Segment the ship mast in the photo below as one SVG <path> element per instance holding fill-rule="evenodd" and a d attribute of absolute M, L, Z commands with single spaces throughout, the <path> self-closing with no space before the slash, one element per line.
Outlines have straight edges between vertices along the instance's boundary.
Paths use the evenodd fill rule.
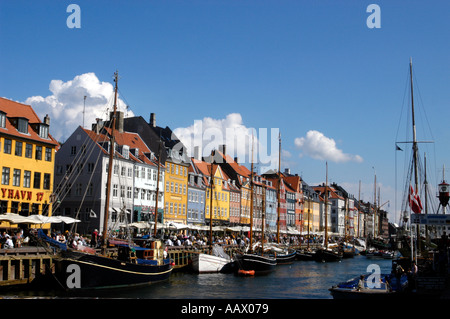
<path fill-rule="evenodd" d="M 210 223 L 209 242 L 209 251 L 211 255 L 212 253 L 212 229 L 213 219 L 212 219 L 213 197 L 214 178 L 213 171 L 213 165 L 214 159 L 213 161 L 214 151 L 211 151 L 211 155 L 210 180 L 210 212 L 209 210 L 210 218 Z"/>
<path fill-rule="evenodd" d="M 159 152 L 157 164 L 158 165 L 157 176 L 156 196 L 155 211 L 155 216 L 154 223 L 155 221 L 154 228 L 154 238 L 156 238 L 157 234 L 158 207 L 159 196 L 159 192 L 160 174 L 160 169 L 161 149 L 161 141 L 160 141 L 158 149 Z"/>
<path fill-rule="evenodd" d="M 326 175 L 325 194 L 325 242 L 324 240 L 325 249 L 328 248 L 328 231 L 327 229 L 328 221 L 327 217 L 328 213 L 328 191 L 328 165 L 326 161 Z"/>
<path fill-rule="evenodd" d="M 412 121 L 413 135 L 413 160 L 414 176 L 415 190 L 416 195 L 418 192 L 418 163 L 417 165 L 418 159 L 418 149 L 416 137 L 415 116 L 414 104 L 413 83 L 412 62 L 412 58 L 410 58 L 410 76 L 411 98 Z M 418 223 L 416 226 L 416 236 L 419 246 L 416 252 L 421 250 L 420 234 L 419 225 Z M 411 249 L 413 249 L 413 245 L 411 245 Z M 412 235 L 410 240 L 413 240 Z"/>
<path fill-rule="evenodd" d="M 109 213 L 111 186 L 111 180 L 113 164 L 113 159 L 115 151 L 115 133 L 116 119 L 117 103 L 118 81 L 118 70 L 114 74 L 115 90 L 113 112 L 111 130 L 110 142 L 109 153 L 109 158 L 106 193 L 105 206 L 103 225 L 103 239 L 101 253 L 106 254 L 107 241 L 108 235 L 108 225 Z"/>
<path fill-rule="evenodd" d="M 414 173 L 415 191 L 417 194 L 418 190 L 418 168 L 417 164 L 418 160 L 418 149 L 416 137 L 415 115 L 414 104 L 413 83 L 412 64 L 412 60 L 410 57 L 410 72 L 411 100 L 412 116 L 413 138 L 413 155 Z"/>
<path fill-rule="evenodd" d="M 251 174 L 250 181 L 251 185 L 250 190 L 251 188 L 250 195 L 250 252 L 252 252 L 253 234 L 252 235 L 253 229 L 253 184 L 253 168 L 254 170 L 253 163 L 253 132 L 252 135 L 252 146 L 251 165 Z"/>
<path fill-rule="evenodd" d="M 278 178 L 277 197 L 277 243 L 281 242 L 280 241 L 279 239 L 280 227 L 280 198 L 281 178 L 281 174 L 280 170 L 281 160 L 281 132 L 279 135 L 279 153 L 278 172 Z"/>

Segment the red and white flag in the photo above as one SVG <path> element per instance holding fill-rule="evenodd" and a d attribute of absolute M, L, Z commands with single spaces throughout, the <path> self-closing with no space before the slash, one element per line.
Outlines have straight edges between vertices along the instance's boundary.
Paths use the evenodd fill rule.
<path fill-rule="evenodd" d="M 412 186 L 410 185 L 409 203 L 411 208 L 414 213 L 419 214 L 420 214 L 423 208 L 420 198 L 414 190 Z"/>

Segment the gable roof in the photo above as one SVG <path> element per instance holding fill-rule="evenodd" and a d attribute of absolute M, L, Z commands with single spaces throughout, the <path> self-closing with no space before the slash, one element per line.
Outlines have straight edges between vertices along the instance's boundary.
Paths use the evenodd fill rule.
<path fill-rule="evenodd" d="M 43 124 L 31 106 L 0 97 L 0 111 L 6 113 L 6 122 L 5 128 L 0 128 L 0 133 L 24 139 L 32 140 L 38 142 L 49 144 L 59 147 L 59 144 L 49 133 L 47 138 L 40 137 L 38 131 L 37 133 L 33 127 L 33 124 Z M 11 122 L 11 118 L 24 118 L 28 120 L 28 133 L 23 133 L 18 131 L 15 126 Z"/>
<path fill-rule="evenodd" d="M 114 136 L 115 141 L 119 146 L 127 145 L 130 149 L 138 149 L 138 153 L 136 155 L 129 151 L 129 159 L 134 161 L 138 163 L 144 163 L 153 166 L 157 166 L 157 160 L 153 161 L 146 156 L 151 152 L 145 142 L 140 138 L 139 134 L 130 132 L 123 132 L 115 131 Z M 93 131 L 85 129 L 80 126 L 80 127 L 98 146 L 102 150 L 104 154 L 110 154 L 98 143 L 108 142 L 111 135 L 111 128 L 104 128 L 103 132 L 97 133 Z M 115 154 L 118 157 L 123 159 L 125 158 L 123 155 L 116 151 Z M 161 165 L 162 169 L 164 166 L 162 163 Z"/>

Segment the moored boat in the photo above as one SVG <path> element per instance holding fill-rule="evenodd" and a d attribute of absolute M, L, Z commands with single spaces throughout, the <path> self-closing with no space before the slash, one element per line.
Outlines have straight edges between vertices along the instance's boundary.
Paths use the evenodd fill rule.
<path fill-rule="evenodd" d="M 305 261 L 310 261 L 314 260 L 314 257 L 315 251 L 309 250 L 297 250 L 296 253 L 296 260 Z"/>
<path fill-rule="evenodd" d="M 342 282 L 331 288 L 329 290 L 334 299 L 369 299 L 374 300 L 379 298 L 383 299 L 392 298 L 397 298 L 403 296 L 406 290 L 408 283 L 407 277 L 404 273 L 400 278 L 391 274 L 380 274 L 378 278 L 372 274 L 367 274 L 356 277 L 344 282 Z"/>
<path fill-rule="evenodd" d="M 292 264 L 295 260 L 297 255 L 296 251 L 292 251 L 294 252 L 288 252 L 284 254 L 276 254 L 275 259 L 276 257 L 276 263 L 277 265 L 281 265 Z"/>
<path fill-rule="evenodd" d="M 326 248 L 320 248 L 318 249 L 317 249 L 314 255 L 314 260 L 318 262 L 330 262 L 341 261 L 343 257 L 342 251 L 338 251 L 334 249 Z"/>
<path fill-rule="evenodd" d="M 265 275 L 270 273 L 274 271 L 277 264 L 276 259 L 272 257 L 255 254 L 250 254 L 240 254 L 236 255 L 236 261 L 239 270 L 248 271 L 253 270 L 255 275 Z"/>
<path fill-rule="evenodd" d="M 71 289 L 95 289 L 126 287 L 135 286 L 147 285 L 154 282 L 163 281 L 168 279 L 173 269 L 171 262 L 167 260 L 160 264 L 156 261 L 139 261 L 132 262 L 91 254 L 70 250 L 62 252 L 61 257 L 57 265 L 56 274 L 59 282 L 63 284 L 64 288 Z"/>
<path fill-rule="evenodd" d="M 213 254 L 199 253 L 194 253 L 191 258 L 192 258 L 192 262 L 191 266 L 192 266 L 194 272 L 199 273 L 206 273 L 221 272 L 224 267 L 231 262 L 231 258 L 227 255 L 226 255 L 221 247 L 216 244 L 213 248 Z"/>

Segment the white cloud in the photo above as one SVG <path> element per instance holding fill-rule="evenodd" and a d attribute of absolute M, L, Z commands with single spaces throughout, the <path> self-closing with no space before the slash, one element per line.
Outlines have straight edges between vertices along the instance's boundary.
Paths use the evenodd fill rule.
<path fill-rule="evenodd" d="M 346 154 L 341 150 L 337 148 L 336 143 L 332 138 L 327 137 L 322 133 L 318 131 L 314 130 L 307 131 L 306 137 L 295 138 L 294 142 L 297 147 L 303 151 L 305 155 L 309 156 L 316 159 L 327 160 L 335 162 L 349 162 L 347 161 L 361 162 L 363 161 L 362 157 L 358 155 Z"/>
<path fill-rule="evenodd" d="M 250 163 L 252 158 L 252 132 L 254 141 L 253 162 L 259 164 L 262 171 L 262 167 L 276 167 L 278 160 L 278 143 L 279 129 L 275 128 L 262 128 L 256 129 L 245 126 L 242 117 L 239 113 L 232 113 L 221 119 L 214 119 L 210 117 L 206 117 L 201 120 L 195 120 L 193 125 L 183 128 L 178 128 L 174 130 L 174 134 L 181 140 L 186 147 L 190 156 L 194 156 L 194 147 L 199 146 L 199 155 L 205 157 L 210 155 L 212 149 L 218 149 L 222 145 L 226 145 L 226 153 L 232 157 L 238 157 L 240 163 Z"/>
<path fill-rule="evenodd" d="M 75 76 L 73 80 L 65 82 L 61 80 L 50 80 L 49 89 L 52 94 L 46 97 L 38 96 L 33 96 L 26 99 L 25 104 L 30 104 L 41 119 L 47 114 L 50 116 L 50 132 L 58 141 L 63 141 L 69 137 L 78 126 L 83 125 L 84 96 L 86 96 L 84 122 L 84 127 L 90 129 L 96 118 L 108 119 L 108 111 L 112 111 L 114 94 L 114 89 L 113 84 L 106 82 L 100 82 L 95 73 L 87 73 Z M 118 109 L 125 112 L 127 106 L 119 97 L 118 102 Z M 132 112 L 128 110 L 128 116 L 132 116 Z"/>

